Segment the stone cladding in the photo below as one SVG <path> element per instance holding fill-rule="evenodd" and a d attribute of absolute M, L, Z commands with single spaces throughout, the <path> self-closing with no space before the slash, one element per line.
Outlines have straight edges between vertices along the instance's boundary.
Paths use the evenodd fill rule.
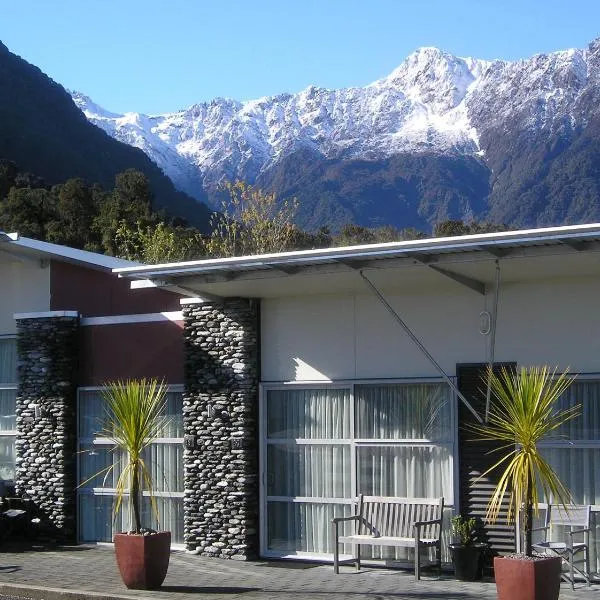
<path fill-rule="evenodd" d="M 258 555 L 258 515 L 259 511 L 258 456 L 259 307 L 257 301 L 246 299 L 226 299 L 221 303 L 190 304 L 183 309 L 185 328 L 185 388 L 183 406 L 184 436 L 184 477 L 185 485 L 184 508 L 184 537 L 187 549 L 203 555 L 242 560 L 255 559 Z"/>
<path fill-rule="evenodd" d="M 17 319 L 17 344 L 19 381 L 16 404 L 17 435 L 16 440 L 16 493 L 28 500 L 30 511 L 40 518 L 39 529 L 46 536 L 59 541 L 74 542 L 76 538 L 76 427 L 75 415 L 79 317 L 58 316 Z"/>

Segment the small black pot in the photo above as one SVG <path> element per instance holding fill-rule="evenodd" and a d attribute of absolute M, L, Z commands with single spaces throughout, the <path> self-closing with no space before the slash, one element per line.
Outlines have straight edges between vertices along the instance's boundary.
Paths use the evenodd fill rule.
<path fill-rule="evenodd" d="M 486 544 L 477 543 L 472 545 L 466 546 L 458 544 L 449 544 L 449 546 L 454 565 L 456 578 L 462 581 L 474 581 L 482 578 L 484 553 L 486 549 Z"/>

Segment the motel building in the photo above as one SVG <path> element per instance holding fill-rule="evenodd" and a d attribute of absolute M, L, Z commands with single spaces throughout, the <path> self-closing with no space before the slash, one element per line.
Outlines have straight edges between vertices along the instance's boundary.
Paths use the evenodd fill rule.
<path fill-rule="evenodd" d="M 592 504 L 591 571 L 600 571 L 600 310 L 600 224 L 583 225 L 146 266 L 0 232 L 0 476 L 8 493 L 25 496 L 57 539 L 84 542 L 110 542 L 113 533 L 112 510 L 115 481 L 96 478 L 77 486 L 113 461 L 109 442 L 98 435 L 102 384 L 119 378 L 157 377 L 169 383 L 167 426 L 150 451 L 158 492 L 162 528 L 172 530 L 174 547 L 206 555 L 244 560 L 262 557 L 332 560 L 332 517 L 352 514 L 357 495 L 444 498 L 448 521 L 453 512 L 483 518 L 496 476 L 480 477 L 495 461 L 492 445 L 473 440 L 465 425 L 485 418 L 490 405 L 484 375 L 488 364 L 510 367 L 545 365 L 578 375 L 562 400 L 563 406 L 582 405 L 582 415 L 544 443 L 544 452 L 578 503 Z M 514 527 L 502 520 L 484 525 L 486 540 L 497 553 L 515 551 Z M 404 549 L 373 549 L 373 556 L 391 563 L 409 558 Z"/>

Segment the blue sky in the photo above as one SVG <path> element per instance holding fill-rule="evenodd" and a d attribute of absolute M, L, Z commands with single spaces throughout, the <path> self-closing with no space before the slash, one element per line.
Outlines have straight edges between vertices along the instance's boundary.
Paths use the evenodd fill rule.
<path fill-rule="evenodd" d="M 332 88 L 364 85 L 389 73 L 412 51 L 421 46 L 436 46 L 455 55 L 511 60 L 572 47 L 582 47 L 600 35 L 600 0 L 253 0 L 103 0 L 95 2 L 76 0 L 0 0 L 0 39 L 9 49 L 37 66 L 65 87 L 81 91 L 105 108 L 117 112 L 135 111 L 151 113 L 172 111 L 219 96 L 246 100 L 282 92 L 297 92 L 312 84 Z"/>

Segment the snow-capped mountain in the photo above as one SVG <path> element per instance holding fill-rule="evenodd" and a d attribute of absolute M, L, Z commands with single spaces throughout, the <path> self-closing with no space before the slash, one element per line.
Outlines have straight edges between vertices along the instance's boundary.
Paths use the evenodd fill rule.
<path fill-rule="evenodd" d="M 413 53 L 388 76 L 364 87 L 330 90 L 312 86 L 296 94 L 285 94 L 244 102 L 220 98 L 178 112 L 148 116 L 136 113 L 120 115 L 106 111 L 81 94 L 73 93 L 72 98 L 89 120 L 117 139 L 141 149 L 159 165 L 179 189 L 197 197 L 202 189 L 210 190 L 223 180 L 243 179 L 251 183 L 263 179 L 291 155 L 307 152 L 328 161 L 382 160 L 399 155 L 438 155 L 469 158 L 484 164 L 494 174 L 489 195 L 493 204 L 494 181 L 502 176 L 503 163 L 498 155 L 512 145 L 531 139 L 549 143 L 557 136 L 564 140 L 582 131 L 600 112 L 600 43 L 599 39 L 585 49 L 561 51 L 515 62 L 482 60 L 456 57 L 435 48 L 422 48 Z"/>
<path fill-rule="evenodd" d="M 404 151 L 436 150 L 442 152 L 476 153 L 478 149 L 477 133 L 469 121 L 466 102 L 489 66 L 489 62 L 454 57 L 435 48 L 422 48 L 411 55 L 387 77 L 362 88 L 330 90 L 312 86 L 297 94 L 283 94 L 242 103 L 232 100 L 218 98 L 208 103 L 197 104 L 181 112 L 151 116 L 134 113 L 119 115 L 103 110 L 83 94 L 73 93 L 73 100 L 91 121 L 119 140 L 144 150 L 182 190 L 192 192 L 198 184 L 198 174 L 209 188 L 222 179 L 241 178 L 251 181 L 280 158 L 299 148 L 310 148 L 329 158 L 380 157 Z"/>

